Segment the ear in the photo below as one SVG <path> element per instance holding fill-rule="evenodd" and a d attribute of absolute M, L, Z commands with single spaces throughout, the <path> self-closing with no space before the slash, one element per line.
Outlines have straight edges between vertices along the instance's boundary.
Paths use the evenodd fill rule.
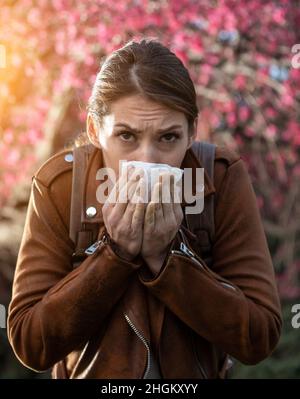
<path fill-rule="evenodd" d="M 88 113 L 86 123 L 86 131 L 90 141 L 93 145 L 99 148 L 100 148 L 100 145 L 98 137 L 98 131 L 95 120 L 94 119 L 90 113 Z"/>
<path fill-rule="evenodd" d="M 189 149 L 192 145 L 196 137 L 197 133 L 198 120 L 198 116 L 197 116 L 194 121 L 192 129 L 192 132 L 189 132 L 188 144 L 187 149 Z"/>

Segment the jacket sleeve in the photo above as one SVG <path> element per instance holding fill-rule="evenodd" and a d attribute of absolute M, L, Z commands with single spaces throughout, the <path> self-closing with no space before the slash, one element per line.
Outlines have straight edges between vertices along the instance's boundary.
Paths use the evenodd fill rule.
<path fill-rule="evenodd" d="M 108 244 L 104 244 L 101 248 L 82 262 L 78 268 L 72 269 L 71 258 L 74 244 L 70 239 L 65 225 L 51 196 L 50 190 L 35 178 L 33 181 L 23 234 L 18 256 L 13 285 L 12 299 L 9 306 L 8 319 L 8 338 L 18 359 L 26 366 L 36 371 L 43 371 L 48 369 L 89 338 L 99 327 L 114 305 L 123 294 L 128 284 L 130 276 L 141 265 L 125 261 L 117 256 Z"/>
<path fill-rule="evenodd" d="M 254 192 L 249 175 L 243 160 L 239 158 L 228 167 L 221 185 L 215 212 L 215 223 L 216 233 L 213 245 L 213 264 L 211 270 L 200 256 L 194 252 L 194 257 L 170 252 L 158 274 L 150 277 L 144 266 L 138 271 L 140 281 L 179 318 L 199 335 L 218 346 L 229 354 L 246 364 L 255 364 L 269 356 L 279 340 L 282 324 L 281 309 L 275 279 L 274 271 Z"/>

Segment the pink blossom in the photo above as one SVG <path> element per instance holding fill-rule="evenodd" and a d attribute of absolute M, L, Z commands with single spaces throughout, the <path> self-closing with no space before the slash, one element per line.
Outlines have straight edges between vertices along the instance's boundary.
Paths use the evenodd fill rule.
<path fill-rule="evenodd" d="M 272 124 L 273 125 L 268 125 L 265 131 L 264 132 L 265 135 L 268 139 L 273 140 L 275 139 L 277 134 L 277 130 L 276 126 Z"/>
<path fill-rule="evenodd" d="M 233 112 L 231 112 L 227 114 L 227 122 L 229 126 L 230 127 L 231 127 L 235 126 L 237 121 L 236 114 Z"/>
<path fill-rule="evenodd" d="M 80 2 L 69 0 L 21 0 L 13 2 L 5 1 L 1 3 L 0 24 L 0 42 L 8 45 L 9 71 L 0 71 L 0 110 L 5 110 L 1 116 L 1 153 L 0 168 L 9 176 L 0 178 L 0 204 L 4 203 L 16 183 L 21 179 L 30 181 L 30 169 L 35 163 L 34 154 L 42 137 L 48 113 L 56 107 L 55 101 L 62 102 L 70 88 L 75 88 L 71 105 L 66 105 L 61 122 L 65 132 L 83 124 L 86 117 L 84 109 L 90 95 L 101 58 L 133 38 L 137 40 L 145 35 L 155 36 L 165 44 L 179 57 L 190 72 L 193 82 L 202 89 L 197 98 L 204 131 L 200 133 L 210 139 L 228 138 L 231 148 L 237 148 L 243 155 L 259 188 L 261 183 L 256 156 L 260 156 L 266 164 L 270 196 L 257 199 L 263 215 L 267 214 L 275 223 L 279 221 L 280 207 L 272 208 L 274 192 L 272 181 L 279 187 L 285 200 L 293 176 L 299 176 L 298 158 L 300 142 L 300 108 L 299 103 L 300 81 L 300 69 L 290 67 L 292 55 L 288 52 L 298 40 L 297 32 L 292 25 L 298 26 L 300 22 L 300 9 L 291 1 L 272 2 L 220 0 L 214 4 L 208 0 L 155 1 L 141 0 L 122 0 L 118 2 L 87 0 Z M 287 68 L 287 79 L 283 81 L 272 79 L 269 73 L 275 59 L 278 66 Z M 252 141 L 262 136 L 266 139 L 262 141 L 262 154 L 256 154 L 252 147 Z M 286 295 L 292 284 L 286 273 L 281 280 L 281 291 Z M 280 158 L 272 153 L 272 148 L 281 153 Z M 285 266 L 294 270 L 295 264 Z M 76 108 L 76 104 L 81 104 L 82 110 Z"/>
<path fill-rule="evenodd" d="M 238 112 L 239 120 L 243 122 L 246 122 L 250 116 L 250 111 L 248 107 L 247 106 L 243 106 L 239 108 Z"/>
<path fill-rule="evenodd" d="M 11 129 L 9 129 L 5 131 L 3 137 L 3 141 L 8 144 L 11 144 L 13 142 L 14 138 L 14 137 L 13 133 Z"/>
<path fill-rule="evenodd" d="M 241 75 L 237 75 L 234 80 L 233 83 L 235 87 L 239 90 L 241 90 L 245 89 L 247 80 L 246 80 L 245 76 Z"/>

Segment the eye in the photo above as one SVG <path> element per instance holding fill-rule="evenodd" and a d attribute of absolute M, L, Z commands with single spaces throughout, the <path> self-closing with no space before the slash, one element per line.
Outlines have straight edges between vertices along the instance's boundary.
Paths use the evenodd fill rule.
<path fill-rule="evenodd" d="M 178 140 L 180 136 L 179 134 L 175 133 L 168 133 L 164 135 L 163 134 L 162 139 L 167 139 L 162 141 L 166 142 L 173 142 Z"/>
<path fill-rule="evenodd" d="M 133 134 L 127 131 L 123 131 L 117 134 L 118 137 L 121 137 L 122 140 L 128 142 L 133 141 L 132 139 L 131 141 L 131 137 L 133 139 L 135 138 Z"/>

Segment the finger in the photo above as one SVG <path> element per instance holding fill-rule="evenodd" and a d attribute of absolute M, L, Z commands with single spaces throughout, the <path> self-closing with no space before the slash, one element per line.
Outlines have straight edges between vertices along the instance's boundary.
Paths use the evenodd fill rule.
<path fill-rule="evenodd" d="M 119 192 L 121 187 L 122 187 L 127 183 L 129 179 L 128 176 L 133 167 L 131 166 L 126 169 L 122 169 L 121 174 L 114 185 L 107 199 L 107 203 L 112 206 L 114 206 L 118 200 Z"/>
<path fill-rule="evenodd" d="M 137 170 L 132 173 L 128 181 L 124 178 L 124 174 L 119 178 L 118 185 L 120 186 L 119 193 L 117 191 L 117 187 L 115 192 L 117 197 L 117 199 L 112 198 L 112 202 L 110 206 L 111 208 L 109 214 L 109 224 L 115 225 L 119 223 L 119 221 L 123 218 L 129 203 L 129 201 L 133 194 L 135 190 L 138 183 L 137 177 L 142 174 L 141 170 Z M 130 204 L 129 215 L 132 211 L 132 206 Z M 128 219 L 127 222 L 130 226 L 131 220 L 132 219 Z M 120 185 L 126 182 L 123 186 Z"/>
<path fill-rule="evenodd" d="M 130 201 L 138 185 L 138 180 L 133 180 L 133 176 L 125 185 L 121 190 L 117 201 L 112 211 L 113 215 L 112 217 L 114 217 L 120 221 L 124 214 L 125 215 L 128 208 L 132 211 L 133 205 Z"/>
<path fill-rule="evenodd" d="M 174 188 L 173 205 L 173 209 L 176 219 L 180 224 L 183 218 L 182 201 L 182 189 L 183 189 L 182 185 L 182 181 L 181 179 L 177 182 L 178 183 L 174 182 Z"/>
<path fill-rule="evenodd" d="M 161 197 L 161 188 L 160 190 L 161 182 L 159 178 L 159 181 L 158 181 L 154 184 L 153 189 L 151 193 L 151 195 L 150 202 L 155 203 L 159 203 L 161 200 L 160 195 Z"/>
<path fill-rule="evenodd" d="M 135 212 L 137 212 L 136 217 L 140 218 L 143 211 L 145 207 L 145 204 L 141 201 L 140 194 L 142 188 L 145 183 L 144 182 L 143 178 L 141 178 L 137 184 L 135 188 L 134 192 L 130 200 L 127 205 L 124 215 L 124 222 L 129 224 L 127 225 L 132 225 L 132 220 L 134 216 Z M 138 219 L 139 223 L 140 219 Z"/>
<path fill-rule="evenodd" d="M 132 196 L 136 188 L 132 186 L 132 183 L 136 183 L 139 179 L 139 177 L 143 176 L 144 171 L 140 168 L 132 168 L 134 169 L 130 172 L 129 170 L 129 175 L 128 180 L 126 186 L 126 182 L 125 182 L 122 187 L 123 180 L 121 180 L 120 184 L 118 189 L 117 202 L 120 202 L 127 203 L 128 201 Z"/>
<path fill-rule="evenodd" d="M 144 222 L 148 229 L 154 228 L 155 222 L 155 203 L 154 203 L 150 201 L 147 206 L 146 208 L 145 215 L 145 220 Z"/>
<path fill-rule="evenodd" d="M 173 213 L 177 224 L 179 227 L 183 219 L 183 212 L 182 207 L 180 203 L 178 203 L 173 205 Z"/>
<path fill-rule="evenodd" d="M 141 170 L 136 170 L 130 166 L 127 171 L 128 172 L 127 177 L 125 172 L 122 174 L 117 182 L 114 187 L 114 189 L 110 195 L 109 201 L 113 206 L 118 208 L 118 212 L 125 212 L 126 207 L 128 202 L 135 190 L 136 185 L 138 180 L 138 176 L 142 175 Z M 129 178 L 128 174 L 130 174 Z"/>
<path fill-rule="evenodd" d="M 173 198 L 172 194 L 174 191 L 174 184 L 175 179 L 173 174 L 172 174 L 168 176 L 168 182 L 167 180 L 163 186 L 163 190 L 168 191 L 166 195 L 164 191 L 163 191 L 163 195 L 162 197 L 164 200 L 164 193 L 166 198 L 170 201 L 167 203 L 163 202 L 162 205 L 164 216 L 164 220 L 165 224 L 170 230 L 170 231 L 175 233 L 175 235 L 178 229 L 179 212 L 178 208 L 175 208 L 173 202 Z M 175 211 L 178 212 L 178 217 L 176 216 Z"/>
<path fill-rule="evenodd" d="M 112 204 L 112 208 L 110 212 L 110 216 L 111 220 L 116 221 L 114 222 L 121 220 L 126 211 L 129 201 L 133 194 L 135 190 L 138 183 L 138 180 L 136 180 L 137 176 L 137 174 L 132 174 L 126 184 L 121 187 L 117 198 Z M 120 178 L 121 183 L 125 181 L 126 180 L 124 180 Z"/>
<path fill-rule="evenodd" d="M 137 188 L 133 194 L 130 199 L 130 202 L 137 203 L 142 203 L 140 202 L 147 203 L 148 201 L 148 190 L 147 179 L 146 181 L 145 177 L 140 177 Z"/>
<path fill-rule="evenodd" d="M 146 182 L 144 178 L 141 178 L 138 185 L 137 189 L 135 193 L 136 197 L 137 197 L 134 210 L 132 216 L 132 220 L 131 225 L 132 229 L 137 229 L 141 226 L 143 226 L 144 219 L 146 207 L 145 192 L 146 194 Z"/>
<path fill-rule="evenodd" d="M 174 203 L 178 203 L 181 204 L 182 200 L 182 182 L 180 178 L 180 180 L 176 182 L 174 176 L 173 177 L 173 183 L 171 191 L 172 201 L 173 205 Z"/>
<path fill-rule="evenodd" d="M 157 182 L 153 187 L 153 189 L 151 193 L 151 196 L 150 201 L 147 206 L 145 216 L 145 224 L 149 227 L 151 228 L 152 226 L 154 229 L 155 219 L 155 207 L 156 205 L 159 201 L 159 182 Z"/>
<path fill-rule="evenodd" d="M 121 175 L 117 181 L 114 185 L 112 189 L 109 193 L 107 200 L 104 203 L 102 209 L 103 218 L 105 221 L 109 229 L 110 225 L 110 224 L 114 224 L 114 221 L 118 220 L 122 211 L 122 207 L 119 207 L 119 209 L 116 209 L 117 198 L 118 186 L 121 184 L 125 184 L 123 183 L 127 181 L 126 173 L 123 169 Z"/>
<path fill-rule="evenodd" d="M 154 186 L 153 191 L 151 195 L 151 200 L 149 203 L 147 208 L 149 208 L 148 219 L 145 219 L 146 222 L 153 227 L 157 227 L 158 223 L 163 220 L 163 214 L 161 200 L 161 194 L 162 186 L 161 182 L 157 182 Z"/>
<path fill-rule="evenodd" d="M 163 210 L 162 205 L 162 181 L 160 178 L 160 180 L 157 190 L 158 188 L 158 192 L 159 202 L 155 204 L 155 224 L 158 229 L 158 225 L 162 223 L 164 220 Z"/>
<path fill-rule="evenodd" d="M 174 180 L 174 176 L 167 173 L 165 173 L 161 175 L 162 188 L 162 195 L 161 200 L 163 216 L 165 220 L 166 220 L 172 211 L 173 214 L 173 210 L 172 195 L 171 196 L 173 182 Z"/>
<path fill-rule="evenodd" d="M 112 198 L 111 201 L 110 205 L 111 209 L 110 211 L 113 218 L 113 214 L 116 217 L 121 217 L 122 215 L 125 211 L 127 206 L 128 200 L 128 196 L 131 195 L 132 191 L 135 190 L 135 186 L 137 185 L 137 181 L 131 179 L 122 187 L 121 188 L 119 193 L 117 192 L 117 188 L 115 188 L 115 194 L 118 198 Z"/>
<path fill-rule="evenodd" d="M 179 227 L 181 223 L 183 218 L 183 214 L 181 200 L 181 183 L 180 181 L 176 183 L 175 180 L 174 176 L 171 177 L 173 177 L 171 181 L 171 187 L 170 191 L 171 193 L 172 211 L 170 211 L 170 217 L 168 220 L 169 223 L 174 223 Z"/>

